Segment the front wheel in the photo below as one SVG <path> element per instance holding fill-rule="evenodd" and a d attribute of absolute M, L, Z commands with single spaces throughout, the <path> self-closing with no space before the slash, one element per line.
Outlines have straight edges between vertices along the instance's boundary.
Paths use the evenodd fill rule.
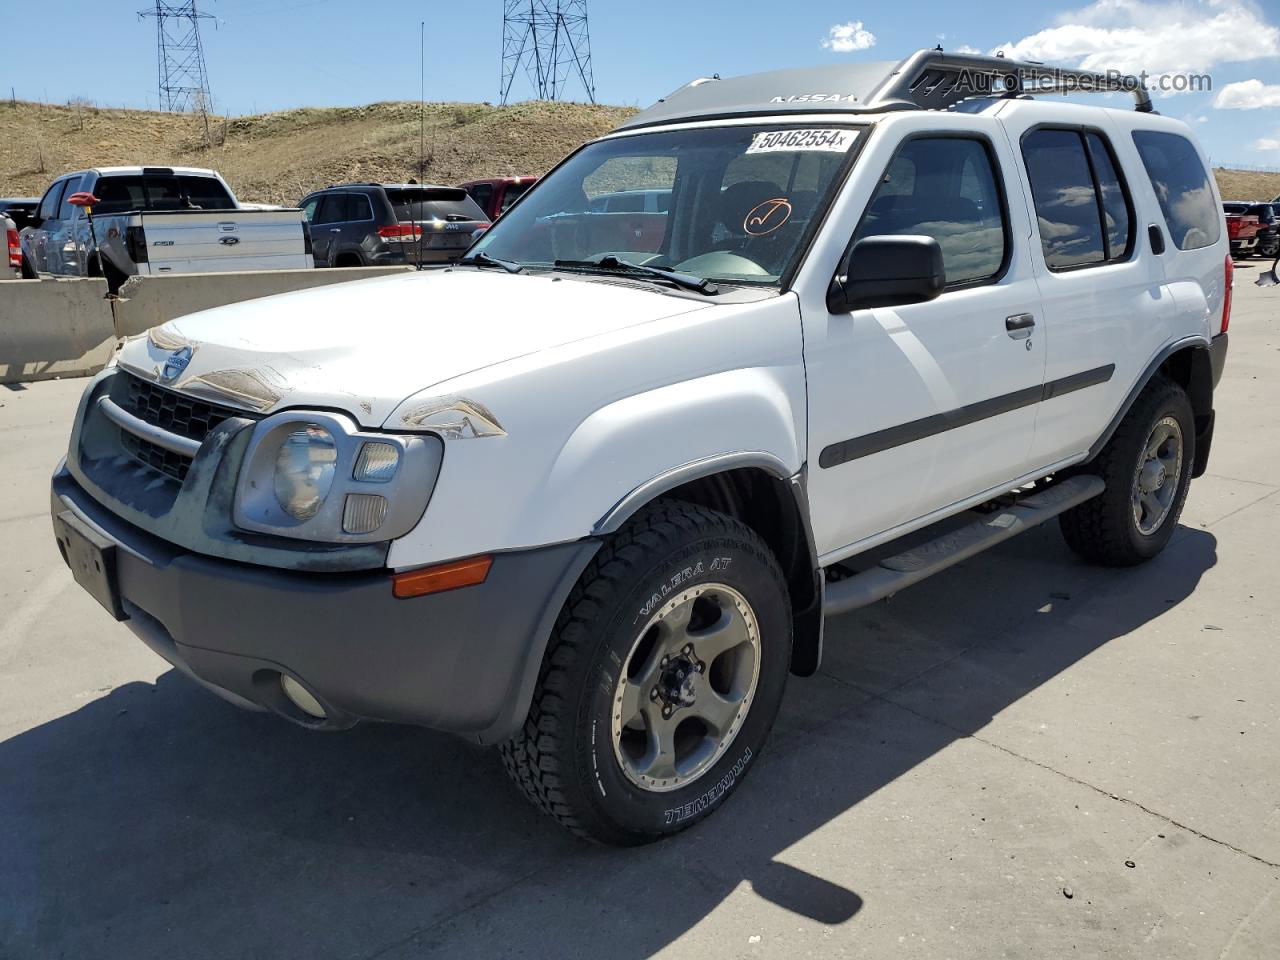
<path fill-rule="evenodd" d="M 757 760 L 779 709 L 791 659 L 791 617 L 786 582 L 770 550 L 753 531 L 729 516 L 681 501 L 664 501 L 645 509 L 607 542 L 583 574 L 560 617 L 546 653 L 530 713 L 521 731 L 501 748 L 506 769 L 532 802 L 577 834 L 602 843 L 631 845 L 648 842 L 691 826 L 724 803 Z"/>
<path fill-rule="evenodd" d="M 1190 401 L 1182 387 L 1159 375 L 1144 390 L 1090 468 L 1106 481 L 1105 492 L 1061 515 L 1060 526 L 1069 546 L 1087 560 L 1110 566 L 1130 566 L 1151 558 L 1161 552 L 1174 534 L 1188 491 L 1195 454 L 1195 424 Z"/>

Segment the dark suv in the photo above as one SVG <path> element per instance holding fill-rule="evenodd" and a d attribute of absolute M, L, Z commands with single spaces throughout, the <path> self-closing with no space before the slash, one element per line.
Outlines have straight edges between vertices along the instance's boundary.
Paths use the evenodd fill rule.
<path fill-rule="evenodd" d="M 416 184 L 359 184 L 335 185 L 307 195 L 300 204 L 311 227 L 316 267 L 334 267 L 446 263 L 458 259 L 470 244 L 473 232 L 490 224 L 484 212 L 464 190 L 452 187 Z"/>

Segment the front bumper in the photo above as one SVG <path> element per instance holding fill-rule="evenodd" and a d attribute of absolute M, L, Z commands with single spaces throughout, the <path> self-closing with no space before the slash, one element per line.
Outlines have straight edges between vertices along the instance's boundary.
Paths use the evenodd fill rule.
<path fill-rule="evenodd" d="M 177 668 L 240 706 L 272 710 L 306 725 L 340 727 L 361 719 L 413 724 L 460 734 L 481 743 L 497 743 L 514 733 L 526 715 L 548 637 L 566 596 L 600 544 L 590 540 L 496 555 L 487 580 L 482 585 L 406 600 L 394 598 L 388 572 L 300 573 L 210 557 L 186 551 L 126 523 L 101 507 L 62 466 L 52 481 L 51 510 L 54 518 L 66 511 L 116 546 L 116 579 L 127 625 L 149 646 Z M 327 720 L 318 724 L 283 696 L 281 674 L 297 680 L 326 708 Z"/>

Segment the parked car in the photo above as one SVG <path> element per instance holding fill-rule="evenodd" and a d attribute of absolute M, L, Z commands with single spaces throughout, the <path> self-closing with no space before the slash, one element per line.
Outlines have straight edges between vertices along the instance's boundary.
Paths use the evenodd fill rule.
<path fill-rule="evenodd" d="M 1239 258 L 1247 258 L 1255 252 L 1259 242 L 1259 233 L 1262 228 L 1259 217 L 1252 211 L 1254 205 L 1246 202 L 1224 202 L 1223 207 L 1232 256 Z"/>
<path fill-rule="evenodd" d="M 300 210 L 267 211 L 242 209 L 222 177 L 213 170 L 181 167 L 110 167 L 79 171 L 58 177 L 45 193 L 31 223 L 21 233 L 24 274 L 32 276 L 105 276 L 113 292 L 130 276 L 300 268 L 312 267 L 310 238 Z M 91 219 L 83 203 L 94 197 Z"/>
<path fill-rule="evenodd" d="M 14 279 L 21 277 L 21 253 L 19 241 L 18 230 L 13 220 L 4 215 L 0 215 L 0 233 L 5 239 L 5 254 L 4 259 L 0 260 L 0 279 Z"/>
<path fill-rule="evenodd" d="M 1101 88 L 1131 91 L 1138 110 L 972 92 L 973 77 L 1026 86 L 1042 68 L 1008 59 L 921 51 L 899 64 L 865 63 L 692 83 L 573 153 L 479 239 L 458 266 L 236 304 L 174 320 L 124 344 L 117 365 L 89 382 L 51 492 L 55 537 L 79 583 L 156 652 L 230 701 L 317 729 L 343 729 L 363 719 L 422 725 L 500 747 L 506 769 L 533 802 L 572 831 L 605 843 L 638 844 L 682 830 L 720 808 L 756 766 L 789 679 L 820 668 L 825 617 L 871 603 L 1054 517 L 1070 547 L 1090 562 L 1123 567 L 1155 558 L 1173 537 L 1191 480 L 1206 471 L 1214 429 L 1214 390 L 1225 365 L 1233 267 L 1218 194 L 1190 126 L 1158 113 L 1134 78 L 1108 77 Z M 592 210 L 592 192 L 650 190 L 661 174 L 672 194 L 657 247 L 638 251 L 626 217 Z"/>
<path fill-rule="evenodd" d="M 510 176 L 469 181 L 460 185 L 482 209 L 491 221 L 495 220 L 504 212 L 538 180 L 537 176 Z"/>
<path fill-rule="evenodd" d="M 15 197 L 11 198 L 0 198 L 0 215 L 12 220 L 18 230 L 22 230 L 27 226 L 38 207 L 40 201 L 40 197 Z"/>
<path fill-rule="evenodd" d="M 1254 251 L 1258 256 L 1267 259 L 1273 259 L 1280 254 L 1280 204 L 1272 203 L 1256 203 L 1250 205 L 1248 212 L 1258 217 L 1260 226 L 1257 236 L 1257 245 Z"/>
<path fill-rule="evenodd" d="M 490 224 L 487 216 L 462 188 L 415 184 L 380 184 L 366 183 L 332 186 L 305 196 L 300 205 L 311 226 L 317 266 L 338 267 L 449 263 L 459 257 L 471 243 L 473 231 Z"/>

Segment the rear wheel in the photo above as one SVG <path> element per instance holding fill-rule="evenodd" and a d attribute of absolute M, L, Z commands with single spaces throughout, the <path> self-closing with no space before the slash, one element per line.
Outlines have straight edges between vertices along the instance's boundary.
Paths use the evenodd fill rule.
<path fill-rule="evenodd" d="M 1060 526 L 1070 548 L 1090 561 L 1112 566 L 1129 566 L 1152 558 L 1164 549 L 1174 533 L 1188 491 L 1195 454 L 1195 428 L 1192 408 L 1183 387 L 1159 376 L 1148 385 L 1090 468 L 1107 482 L 1104 493 L 1061 515 Z"/>
<path fill-rule="evenodd" d="M 522 730 L 501 748 L 507 771 L 535 804 L 577 834 L 599 842 L 626 845 L 648 842 L 688 827 L 717 809 L 740 784 L 758 756 L 780 706 L 790 662 L 791 616 L 785 580 L 769 549 L 754 532 L 731 517 L 691 504 L 669 500 L 646 509 L 604 545 L 575 588 L 559 620 L 543 663 L 530 713 Z"/>

